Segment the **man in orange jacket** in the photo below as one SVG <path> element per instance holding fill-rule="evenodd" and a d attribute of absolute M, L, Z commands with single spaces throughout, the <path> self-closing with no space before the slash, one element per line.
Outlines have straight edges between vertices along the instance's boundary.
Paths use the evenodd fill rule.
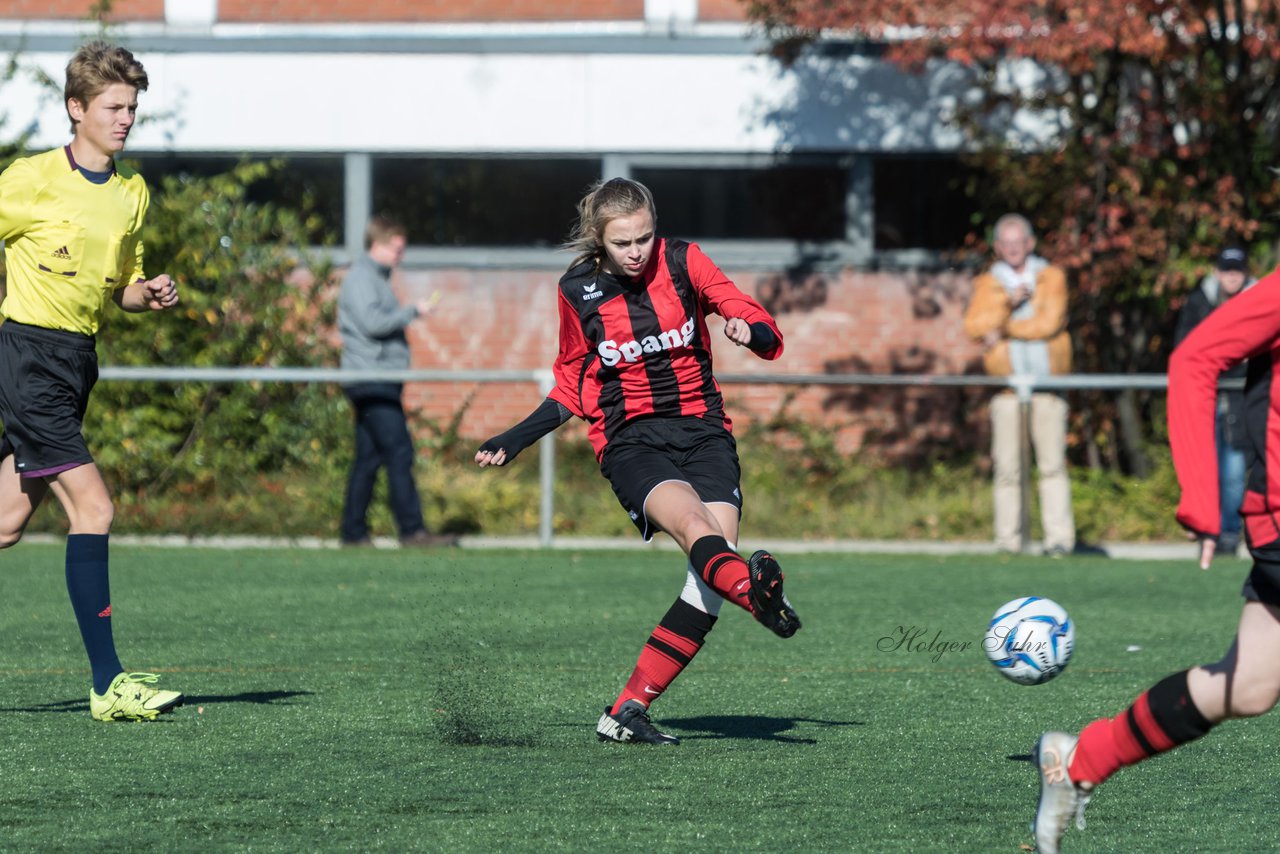
<path fill-rule="evenodd" d="M 1071 372 L 1071 343 L 1067 328 L 1067 295 L 1064 271 L 1034 254 L 1035 237 L 1028 219 L 1012 212 L 997 220 L 994 231 L 995 265 L 975 279 L 971 301 L 965 316 L 966 334 L 984 344 L 984 366 L 988 374 L 1041 376 Z M 1068 404 L 1060 395 L 1038 391 L 1032 395 L 1029 426 L 1038 471 L 1045 553 L 1054 557 L 1070 553 L 1075 548 L 1075 529 L 1065 455 Z M 1016 394 L 1005 390 L 991 401 L 995 540 L 1001 551 L 1020 551 L 1021 544 L 1022 413 Z"/>

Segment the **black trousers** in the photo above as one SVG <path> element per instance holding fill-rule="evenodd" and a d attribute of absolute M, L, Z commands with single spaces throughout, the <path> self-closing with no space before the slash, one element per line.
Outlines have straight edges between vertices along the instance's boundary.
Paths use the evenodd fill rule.
<path fill-rule="evenodd" d="M 419 496 L 413 474 L 414 450 L 401 399 L 402 386 L 394 383 L 363 383 L 345 387 L 344 390 L 352 405 L 355 417 L 355 454 L 347 484 L 340 534 L 343 541 L 358 541 L 368 536 L 367 515 L 379 469 L 386 469 L 390 507 L 401 538 L 406 537 L 425 529 Z"/>

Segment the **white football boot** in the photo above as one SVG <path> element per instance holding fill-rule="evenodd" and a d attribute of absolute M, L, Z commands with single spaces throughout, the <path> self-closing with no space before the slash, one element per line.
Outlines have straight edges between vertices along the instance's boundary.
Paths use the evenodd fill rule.
<path fill-rule="evenodd" d="M 1039 738 L 1034 751 L 1034 758 L 1037 764 L 1041 783 L 1039 804 L 1032 828 L 1038 854 L 1059 854 L 1061 839 L 1073 818 L 1078 829 L 1082 830 L 1086 827 L 1083 812 L 1092 794 L 1092 786 L 1087 789 L 1073 783 L 1068 774 L 1068 767 L 1077 743 L 1077 737 L 1061 732 L 1046 732 Z"/>

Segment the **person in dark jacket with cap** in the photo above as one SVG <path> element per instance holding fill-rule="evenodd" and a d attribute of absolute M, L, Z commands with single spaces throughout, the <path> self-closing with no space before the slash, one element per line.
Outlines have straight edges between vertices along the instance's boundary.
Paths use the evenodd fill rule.
<path fill-rule="evenodd" d="M 1219 465 L 1219 480 L 1221 511 L 1221 531 L 1218 544 L 1219 553 L 1234 553 L 1239 545 L 1242 525 L 1239 510 L 1244 494 L 1246 476 L 1244 454 L 1245 443 L 1243 390 L 1235 389 L 1228 391 L 1220 390 L 1217 398 L 1216 437 Z M 1175 348 L 1202 321 L 1219 306 L 1254 283 L 1254 279 L 1249 275 L 1247 254 L 1241 248 L 1232 247 L 1222 250 L 1214 269 L 1189 296 L 1179 315 L 1174 338 Z M 1222 373 L 1222 378 L 1243 380 L 1248 366 L 1242 363 Z"/>

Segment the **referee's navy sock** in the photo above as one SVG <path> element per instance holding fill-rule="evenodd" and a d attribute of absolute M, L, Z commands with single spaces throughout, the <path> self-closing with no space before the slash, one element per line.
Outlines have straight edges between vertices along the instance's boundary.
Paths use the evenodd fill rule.
<path fill-rule="evenodd" d="M 100 695 L 106 692 L 113 678 L 123 670 L 115 649 L 112 632 L 108 569 L 108 535 L 86 534 L 72 534 L 67 537 L 66 554 L 66 579 L 68 591 L 92 670 L 94 692 Z"/>

